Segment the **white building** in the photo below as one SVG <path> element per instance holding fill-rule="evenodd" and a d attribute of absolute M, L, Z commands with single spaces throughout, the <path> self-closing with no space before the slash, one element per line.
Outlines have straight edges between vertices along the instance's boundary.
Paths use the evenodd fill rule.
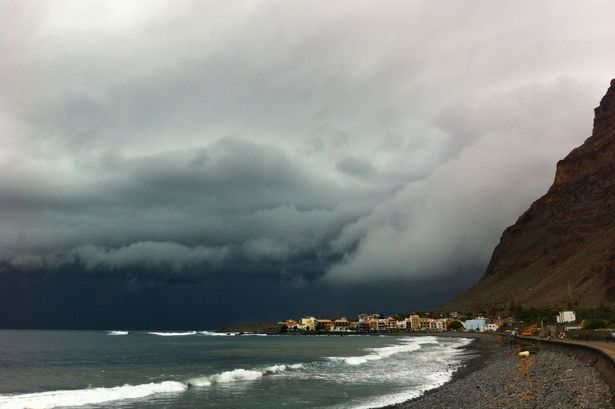
<path fill-rule="evenodd" d="M 467 331 L 473 331 L 484 332 L 485 328 L 486 324 L 487 326 L 486 319 L 483 317 L 477 317 L 479 318 L 468 320 L 464 322 L 463 323 L 464 329 Z"/>
<path fill-rule="evenodd" d="M 576 320 L 576 315 L 574 311 L 560 311 L 558 315 L 556 318 L 557 323 L 562 323 L 575 322 Z"/>

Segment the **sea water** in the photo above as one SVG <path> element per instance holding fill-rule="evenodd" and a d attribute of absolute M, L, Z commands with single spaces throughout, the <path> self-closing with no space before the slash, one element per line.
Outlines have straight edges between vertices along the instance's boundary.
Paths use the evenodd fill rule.
<path fill-rule="evenodd" d="M 377 408 L 411 399 L 450 380 L 453 374 L 472 355 L 466 351 L 472 340 L 465 338 L 397 335 L 377 336 L 356 335 L 334 336 L 269 336 L 222 334 L 206 331 L 166 332 L 160 331 L 76 331 L 0 330 L 0 409 L 69 407 L 98 408 Z"/>

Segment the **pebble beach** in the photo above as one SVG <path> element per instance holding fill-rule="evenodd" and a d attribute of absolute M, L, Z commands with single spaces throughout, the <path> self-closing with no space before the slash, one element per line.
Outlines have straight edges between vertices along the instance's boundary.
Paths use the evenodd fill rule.
<path fill-rule="evenodd" d="M 416 399 L 390 407 L 397 409 L 439 409 L 462 408 L 483 409 L 576 408 L 599 409 L 614 408 L 610 388 L 595 367 L 595 359 L 578 359 L 565 353 L 538 348 L 528 357 L 522 358 L 518 356 L 518 352 L 525 348 L 519 345 L 511 345 L 508 339 L 496 337 L 477 337 L 472 348 L 479 355 L 457 373 L 451 382 Z"/>

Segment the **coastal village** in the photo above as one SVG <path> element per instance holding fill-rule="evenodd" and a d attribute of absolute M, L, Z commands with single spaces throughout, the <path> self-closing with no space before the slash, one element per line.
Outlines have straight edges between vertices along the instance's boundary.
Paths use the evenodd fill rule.
<path fill-rule="evenodd" d="M 505 331 L 512 335 L 543 336 L 555 336 L 562 337 L 564 331 L 579 329 L 583 328 L 576 323 L 576 315 L 574 311 L 560 311 L 554 318 L 554 324 L 541 326 L 537 323 L 528 324 L 512 317 L 502 318 L 491 318 L 480 315 L 472 317 L 463 316 L 456 312 L 451 312 L 435 318 L 428 313 L 422 314 L 413 314 L 405 316 L 395 315 L 385 317 L 380 314 L 359 314 L 356 320 L 350 320 L 345 317 L 333 318 L 317 318 L 313 316 L 305 316 L 299 320 L 293 319 L 277 322 L 287 332 L 318 333 L 385 333 L 408 332 L 437 333 L 450 331 L 489 332 Z"/>
<path fill-rule="evenodd" d="M 448 319 L 444 318 L 440 318 L 436 319 L 412 315 L 405 317 L 390 316 L 385 318 L 380 316 L 380 314 L 359 314 L 357 320 L 349 320 L 345 317 L 341 317 L 336 319 L 326 319 L 309 316 L 304 317 L 300 320 L 295 320 L 291 319 L 278 323 L 281 325 L 285 325 L 288 331 L 323 332 L 353 332 L 357 333 L 380 332 L 420 331 L 427 332 L 443 332 L 448 330 Z"/>

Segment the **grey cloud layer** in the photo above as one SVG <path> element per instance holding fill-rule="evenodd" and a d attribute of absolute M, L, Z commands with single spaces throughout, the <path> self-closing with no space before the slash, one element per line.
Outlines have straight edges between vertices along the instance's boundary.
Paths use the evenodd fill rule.
<path fill-rule="evenodd" d="M 368 212 L 371 199 L 368 195 L 314 175 L 274 148 L 227 137 L 207 148 L 162 153 L 153 156 L 134 158 L 107 157 L 96 166 L 89 165 L 80 176 L 86 181 L 62 186 L 61 194 L 57 193 L 58 183 L 40 183 L 34 188 L 27 187 L 32 175 L 17 177 L 7 168 L 8 179 L 3 180 L 2 189 L 6 194 L 5 208 L 10 216 L 6 221 L 10 228 L 0 233 L 4 247 L 16 266 L 60 269 L 63 264 L 82 263 L 87 270 L 151 268 L 157 274 L 166 268 L 170 274 L 201 274 L 206 276 L 224 267 L 221 263 L 235 264 L 236 258 L 269 264 L 276 263 L 283 269 L 285 262 L 308 257 L 331 257 L 324 245 L 339 233 L 342 226 Z M 323 274 L 321 269 L 310 274 Z"/>
<path fill-rule="evenodd" d="M 598 1 L 579 10 L 576 4 L 524 2 L 511 7 L 489 2 L 448 4 L 445 8 L 426 2 L 340 2 L 318 8 L 309 2 L 91 2 L 63 1 L 46 4 L 0 1 L 0 50 L 6 62 L 0 78 L 0 251 L 3 261 L 19 269 L 74 269 L 95 274 L 131 274 L 193 278 L 230 274 L 329 280 L 333 283 L 391 278 L 426 279 L 485 264 L 500 233 L 551 183 L 555 162 L 589 135 L 593 110 L 613 73 L 615 58 L 605 52 L 615 39 L 614 5 Z"/>

